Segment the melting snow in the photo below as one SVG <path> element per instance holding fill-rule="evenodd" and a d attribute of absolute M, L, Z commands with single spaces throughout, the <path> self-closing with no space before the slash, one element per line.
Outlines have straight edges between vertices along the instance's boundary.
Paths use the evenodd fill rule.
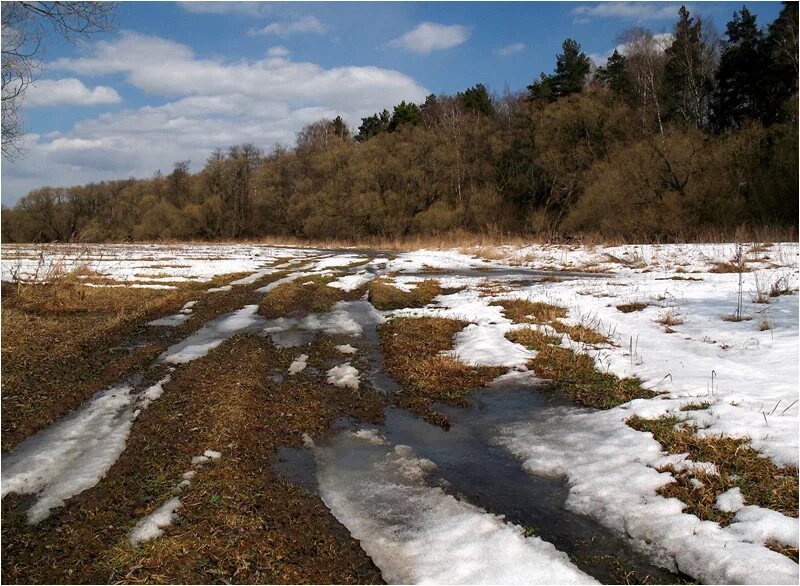
<path fill-rule="evenodd" d="M 204 356 L 212 349 L 218 346 L 224 341 L 234 335 L 264 322 L 263 318 L 256 314 L 257 305 L 248 305 L 239 310 L 206 323 L 201 329 L 184 340 L 168 348 L 161 357 L 163 361 L 175 364 L 183 364 Z"/>
<path fill-rule="evenodd" d="M 348 362 L 341 365 L 334 367 L 327 371 L 327 382 L 336 386 L 354 388 L 352 389 L 357 389 L 359 385 L 359 371 Z"/>
<path fill-rule="evenodd" d="M 302 371 L 306 368 L 308 356 L 307 354 L 300 354 L 291 364 L 288 371 L 290 375 L 295 375 Z"/>
<path fill-rule="evenodd" d="M 161 536 L 164 532 L 164 528 L 171 524 L 175 515 L 175 511 L 181 507 L 181 500 L 177 497 L 173 497 L 152 513 L 140 520 L 130 533 L 128 538 L 131 545 L 134 546 Z"/>
<path fill-rule="evenodd" d="M 349 530 L 380 569 L 387 583 L 492 584 L 557 584 L 596 583 L 593 579 L 576 568 L 564 553 L 536 537 L 525 538 L 521 527 L 505 523 L 503 519 L 446 494 L 439 488 L 427 487 L 424 482 L 424 474 L 436 466 L 428 460 L 418 458 L 409 446 L 398 446 L 392 449 L 376 444 L 371 434 L 351 435 L 341 441 L 353 443 L 352 449 L 360 450 L 359 443 L 375 451 L 372 467 L 355 469 L 337 465 L 335 450 L 320 448 L 316 450 L 321 496 L 333 513 Z"/>

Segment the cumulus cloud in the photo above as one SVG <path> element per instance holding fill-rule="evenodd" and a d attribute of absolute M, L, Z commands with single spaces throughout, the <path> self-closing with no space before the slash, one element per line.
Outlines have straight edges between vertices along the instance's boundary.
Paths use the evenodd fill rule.
<path fill-rule="evenodd" d="M 470 37 L 470 32 L 466 27 L 459 25 L 443 25 L 430 22 L 423 22 L 410 31 L 399 37 L 390 41 L 387 46 L 402 49 L 419 54 L 425 55 L 437 50 L 448 49 L 462 44 Z"/>
<path fill-rule="evenodd" d="M 498 49 L 494 49 L 493 52 L 496 56 L 502 57 L 511 55 L 516 54 L 524 50 L 527 46 L 523 43 L 519 42 Z"/>
<path fill-rule="evenodd" d="M 123 75 L 126 82 L 147 93 L 166 99 L 163 104 L 107 113 L 75 124 L 68 132 L 26 136 L 26 157 L 3 167 L 3 197 L 6 203 L 41 185 L 67 185 L 117 178 L 151 176 L 156 169 L 169 170 L 175 161 L 190 159 L 194 170 L 201 167 L 213 149 L 249 141 L 266 149 L 278 143 L 292 144 L 298 129 L 321 118 L 340 115 L 353 126 L 362 118 L 404 100 L 418 102 L 431 92 L 399 71 L 374 67 L 344 67 L 326 68 L 313 63 L 291 61 L 284 47 L 273 47 L 264 59 L 231 61 L 198 58 L 188 47 L 162 38 L 126 32 L 115 41 L 98 41 L 82 57 L 59 59 L 47 65 L 48 69 L 95 75 Z"/>
<path fill-rule="evenodd" d="M 105 86 L 88 87 L 79 80 L 74 78 L 67 78 L 58 80 L 38 80 L 34 82 L 27 88 L 25 96 L 25 106 L 38 107 L 61 105 L 90 106 L 108 104 L 115 104 L 121 102 L 121 98 L 113 88 Z"/>
<path fill-rule="evenodd" d="M 608 59 L 616 49 L 622 56 L 627 55 L 629 48 L 629 43 L 622 43 L 611 49 L 604 54 L 594 53 L 590 53 L 588 56 L 593 63 L 598 66 L 605 66 Z M 661 51 L 666 51 L 671 45 L 674 40 L 674 37 L 672 33 L 660 33 L 652 35 L 655 47 Z"/>
<path fill-rule="evenodd" d="M 653 20 L 676 19 L 681 4 L 665 4 L 658 2 L 637 2 L 623 1 L 621 2 L 601 2 L 596 4 L 575 6 L 570 13 L 576 16 L 575 23 L 584 23 L 589 22 L 589 17 L 610 18 L 620 18 L 640 21 Z"/>
<path fill-rule="evenodd" d="M 252 36 L 257 35 L 273 35 L 281 37 L 287 37 L 293 34 L 300 33 L 309 33 L 322 34 L 326 32 L 326 28 L 316 17 L 310 16 L 307 16 L 290 21 L 273 22 L 262 28 L 249 31 L 248 34 Z"/>

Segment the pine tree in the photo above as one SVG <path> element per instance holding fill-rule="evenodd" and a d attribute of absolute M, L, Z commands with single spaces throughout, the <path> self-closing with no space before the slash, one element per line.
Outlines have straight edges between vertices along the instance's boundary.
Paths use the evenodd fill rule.
<path fill-rule="evenodd" d="M 457 97 L 464 108 L 485 116 L 491 116 L 494 111 L 491 98 L 487 90 L 483 84 L 479 83 L 473 87 L 457 94 Z"/>
<path fill-rule="evenodd" d="M 402 125 L 415 125 L 421 123 L 421 115 L 419 107 L 416 104 L 403 101 L 394 107 L 392 117 L 388 129 L 390 131 L 394 131 Z"/>
<path fill-rule="evenodd" d="M 721 129 L 737 127 L 746 119 L 766 119 L 765 75 L 767 64 L 763 47 L 763 35 L 757 26 L 755 16 L 744 6 L 740 13 L 734 12 L 732 20 L 727 23 L 726 38 L 717 75 L 717 87 L 715 96 L 714 115 L 716 129 Z"/>
<path fill-rule="evenodd" d="M 590 70 L 590 60 L 581 50 L 580 44 L 572 39 L 566 39 L 562 45 L 562 54 L 558 55 L 554 83 L 553 93 L 556 98 L 579 92 L 584 88 L 587 76 Z"/>
<path fill-rule="evenodd" d="M 629 75 L 626 69 L 625 57 L 615 49 L 613 53 L 607 60 L 606 66 L 598 68 L 596 75 L 598 81 L 605 87 L 613 91 L 622 96 L 626 97 L 630 94 L 631 88 L 631 83 Z"/>
<path fill-rule="evenodd" d="M 360 131 L 356 137 L 357 142 L 363 142 L 376 135 L 389 130 L 389 126 L 391 121 L 391 115 L 385 108 L 381 113 L 377 113 L 362 119 L 362 123 L 358 130 Z"/>
<path fill-rule="evenodd" d="M 557 56 L 556 70 L 552 76 L 542 73 L 539 80 L 528 86 L 529 99 L 536 100 L 551 101 L 558 98 L 582 91 L 591 67 L 589 58 L 581 50 L 580 44 L 572 39 L 566 39 L 562 45 L 562 53 Z"/>

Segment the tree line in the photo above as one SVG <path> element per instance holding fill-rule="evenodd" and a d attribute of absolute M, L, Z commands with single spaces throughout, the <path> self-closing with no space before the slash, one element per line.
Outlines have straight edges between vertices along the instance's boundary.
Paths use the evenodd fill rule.
<path fill-rule="evenodd" d="M 656 35 L 641 27 L 627 31 L 605 64 L 595 69 L 577 41 L 565 39 L 552 73 L 543 73 L 523 92 L 492 95 L 482 83 L 453 95 L 428 96 L 422 104 L 404 102 L 365 118 L 355 132 L 340 118 L 315 122 L 298 133 L 295 148 L 276 147 L 268 154 L 250 143 L 214 151 L 199 174 L 190 174 L 188 160 L 176 163 L 171 173 L 150 178 L 100 182 L 77 187 L 36 189 L 1 214 L 3 241 L 210 239 L 258 238 L 265 235 L 339 239 L 398 238 L 455 231 L 521 233 L 555 237 L 589 232 L 632 239 L 674 239 L 710 228 L 726 231 L 741 226 L 796 226 L 798 214 L 798 4 L 787 1 L 777 19 L 763 30 L 746 7 L 734 13 L 721 40 L 707 23 L 681 7 L 672 35 Z"/>

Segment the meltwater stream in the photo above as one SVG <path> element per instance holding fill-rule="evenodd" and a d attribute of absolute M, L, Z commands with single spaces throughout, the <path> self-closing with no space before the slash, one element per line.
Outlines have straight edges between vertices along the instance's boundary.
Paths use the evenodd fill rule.
<path fill-rule="evenodd" d="M 281 450 L 274 468 L 282 477 L 318 492 L 335 515 L 361 543 L 390 582 L 416 582 L 423 581 L 479 583 L 496 581 L 507 583 L 586 582 L 590 577 L 605 583 L 628 581 L 654 583 L 677 583 L 684 578 L 652 565 L 626 542 L 592 520 L 564 508 L 568 489 L 562 479 L 533 476 L 523 470 L 518 460 L 494 442 L 498 427 L 519 421 L 535 421 L 539 411 L 553 403 L 537 391 L 529 373 L 516 373 L 503 377 L 487 389 L 475 394 L 471 408 L 437 407 L 449 416 L 451 428 L 446 432 L 399 408 L 388 408 L 384 425 L 364 425 L 342 420 L 328 441 L 313 450 Z"/>

